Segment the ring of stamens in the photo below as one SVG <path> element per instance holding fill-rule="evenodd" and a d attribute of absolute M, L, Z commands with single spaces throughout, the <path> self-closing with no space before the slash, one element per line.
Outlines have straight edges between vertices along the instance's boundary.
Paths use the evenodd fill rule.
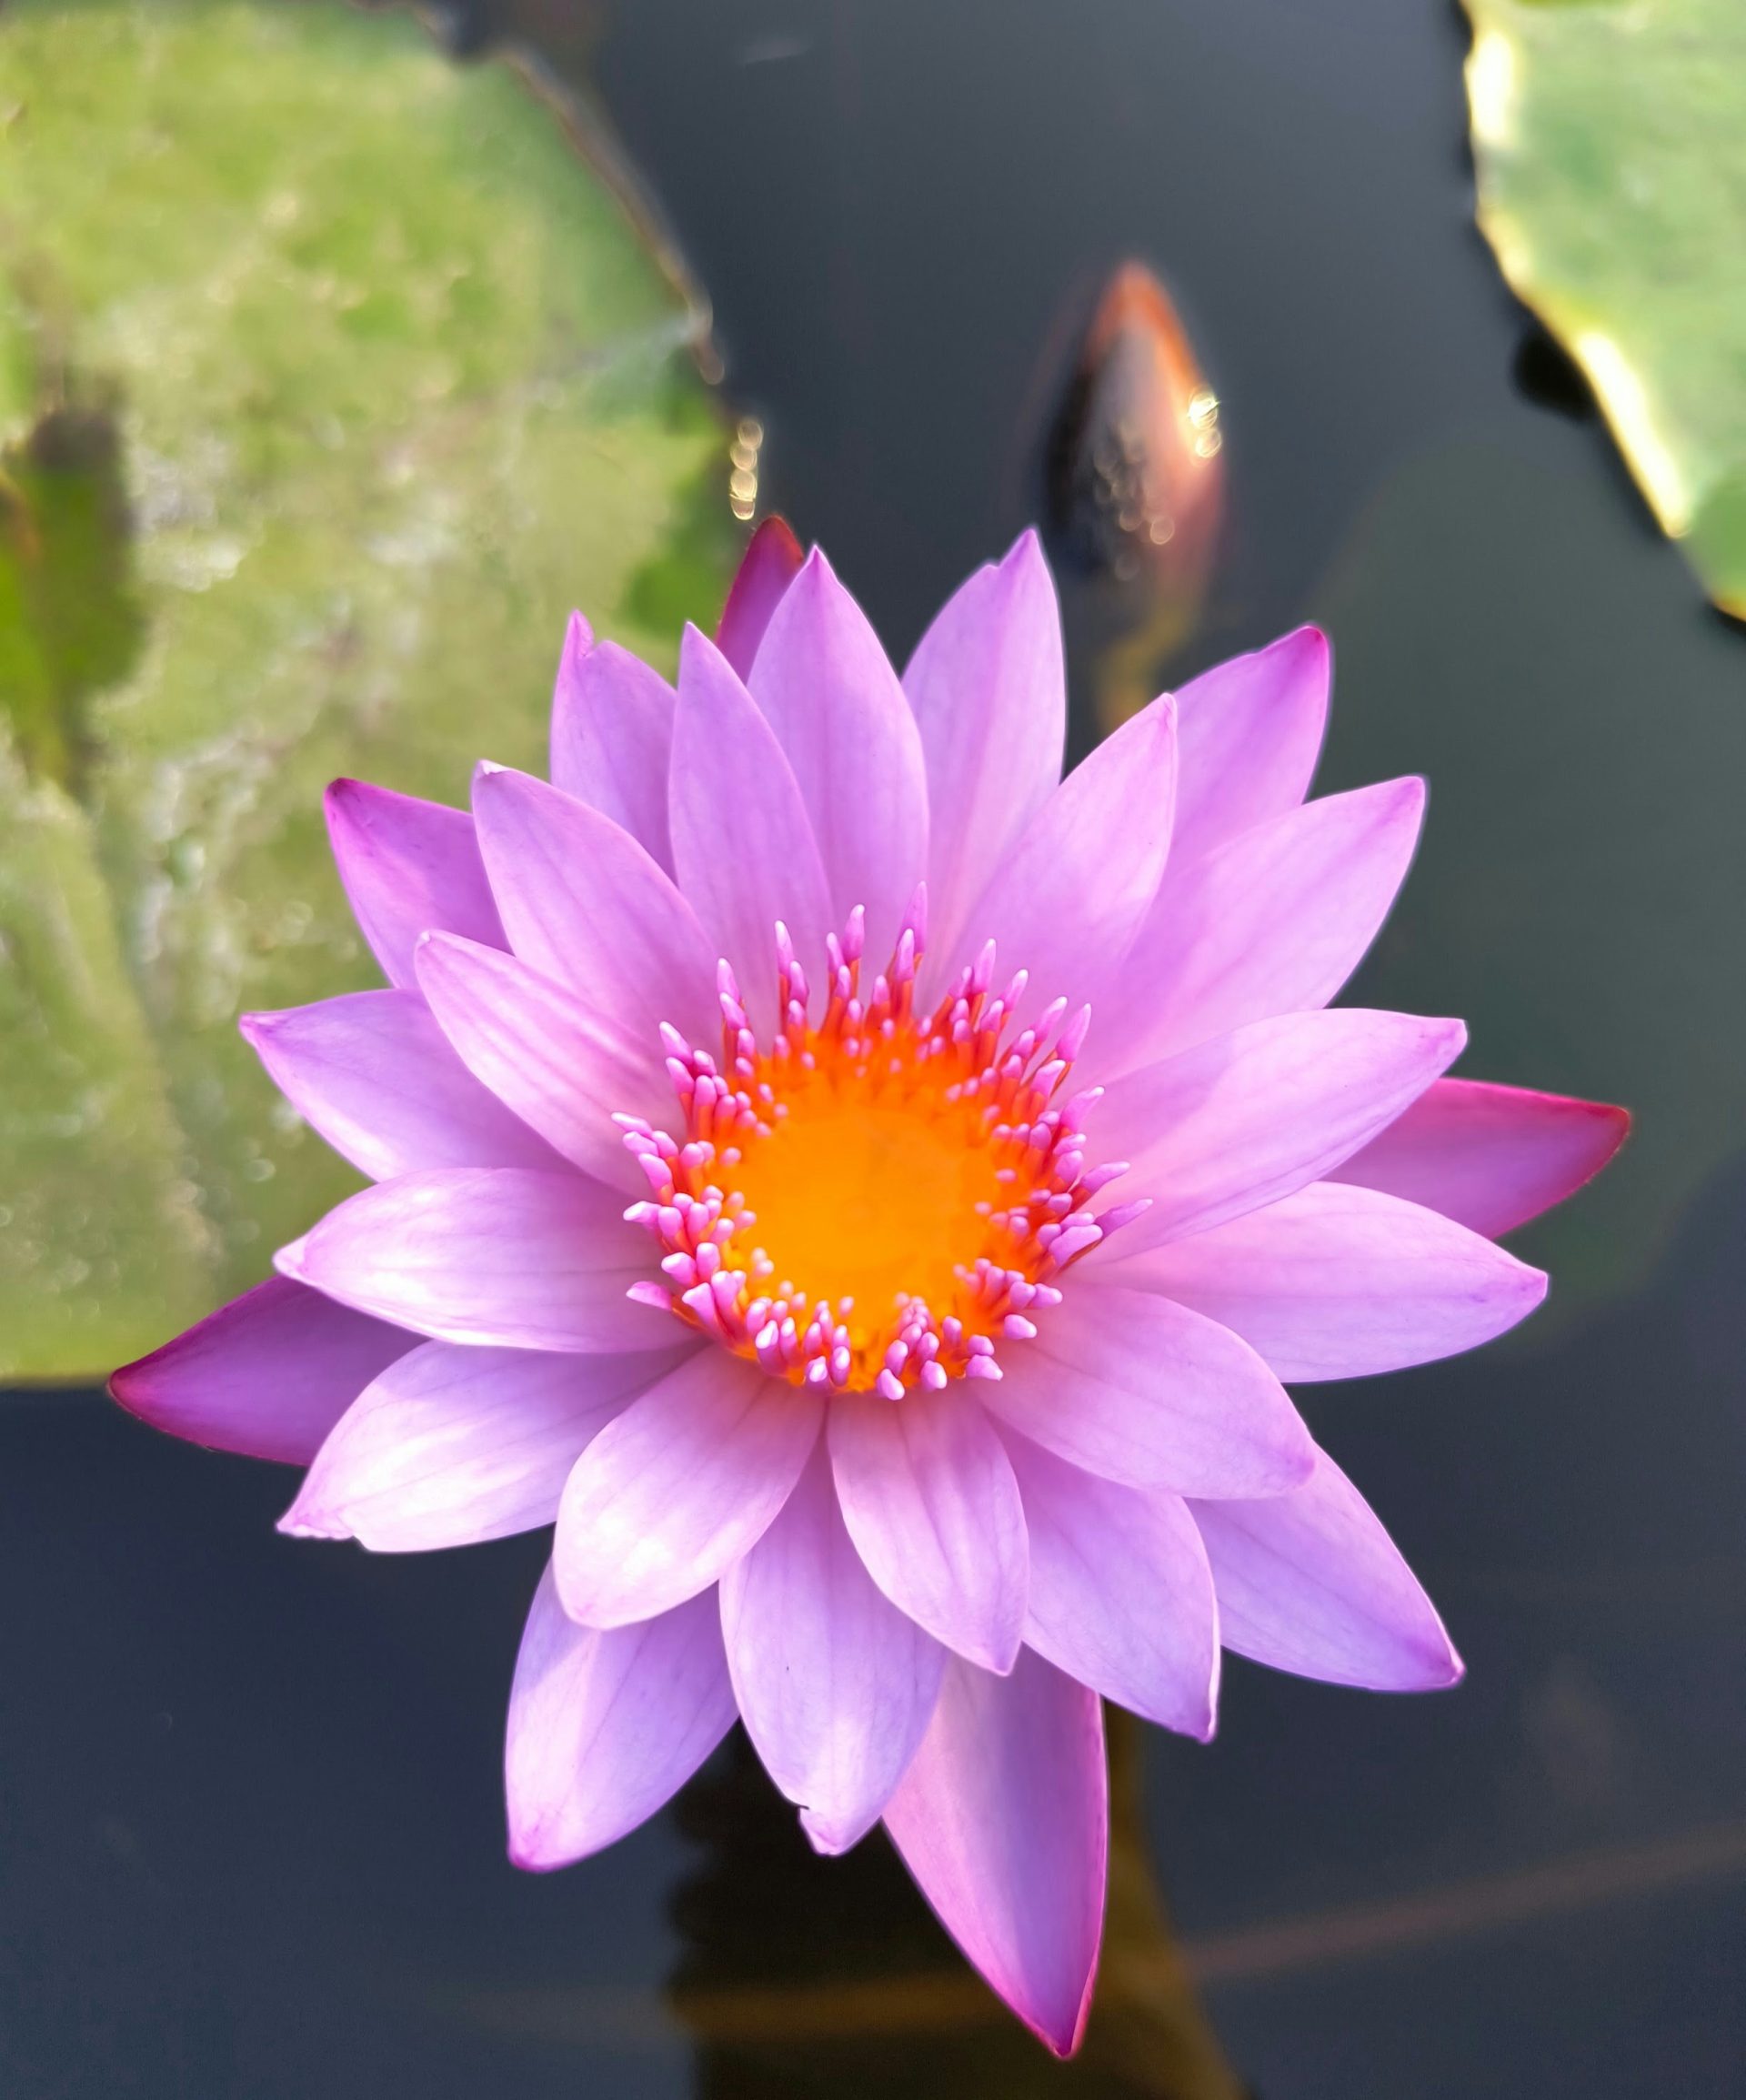
<path fill-rule="evenodd" d="M 784 927 L 776 927 L 777 1032 L 761 1047 L 727 963 L 717 978 L 723 1028 L 720 1062 L 664 1027 L 667 1064 L 681 1113 L 677 1137 L 630 1115 L 617 1118 L 652 1192 L 626 1214 L 655 1236 L 667 1284 L 639 1283 L 633 1291 L 772 1374 L 816 1390 L 877 1391 L 893 1402 L 915 1386 L 938 1390 L 955 1377 L 998 1380 L 998 1346 L 1033 1338 L 1038 1316 L 1060 1301 L 1060 1273 L 1145 1206 L 1143 1201 L 1091 1216 L 1089 1204 L 1126 1166 L 1086 1167 L 1085 1120 L 1101 1090 L 1065 1094 L 1090 1017 L 1058 1000 L 1031 1025 L 1015 1025 L 1026 974 L 992 995 L 992 942 L 929 1014 L 915 1006 L 926 902 L 919 893 L 901 929 L 888 968 L 860 995 L 864 913 L 857 909 L 841 937 L 829 936 L 824 1015 L 812 1023 L 808 983 Z"/>

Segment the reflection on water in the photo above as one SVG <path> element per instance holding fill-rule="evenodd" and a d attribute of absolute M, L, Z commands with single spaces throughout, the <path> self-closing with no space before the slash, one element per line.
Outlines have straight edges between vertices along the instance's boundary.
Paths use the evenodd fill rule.
<path fill-rule="evenodd" d="M 1194 631 L 1216 558 L 1225 496 L 1219 401 L 1199 368 L 1183 322 L 1163 285 L 1143 264 L 1129 260 L 1116 271 L 1096 308 L 1050 441 L 1048 482 L 1052 548 L 1064 565 L 1090 579 L 1089 621 L 1097 634 L 1095 678 L 1099 728 L 1106 732 L 1144 707 L 1159 688 L 1161 668 Z"/>
<path fill-rule="evenodd" d="M 132 591 L 130 517 L 115 407 L 99 390 L 85 385 L 45 347 L 33 426 L 0 452 L 0 700 L 14 743 L 30 775 L 79 795 L 89 749 L 85 709 L 90 698 L 125 677 L 144 639 L 143 619 Z"/>
<path fill-rule="evenodd" d="M 1239 2100 L 1240 2091 L 1195 1999 L 1158 1893 L 1142 1824 L 1139 1723 L 1109 1713 L 1112 1795 L 1110 1889 L 1099 1988 L 1081 2055 L 1066 2067 L 1052 2061 L 967 1968 L 930 1915 L 889 1845 L 878 1834 L 842 1860 L 817 1859 L 740 1736 L 723 1761 L 687 1790 L 678 1810 L 682 1829 L 704 1847 L 704 1857 L 677 1892 L 674 1913 L 686 1945 L 668 1995 L 698 2046 L 700 2100 L 749 2100 L 777 2093 L 798 2099 L 902 2100 L 918 2092 L 992 2100 L 1061 2091 L 1094 2100 Z"/>

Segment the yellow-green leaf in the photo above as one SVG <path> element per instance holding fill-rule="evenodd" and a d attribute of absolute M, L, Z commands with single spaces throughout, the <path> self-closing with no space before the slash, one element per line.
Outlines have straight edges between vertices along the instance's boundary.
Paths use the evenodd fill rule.
<path fill-rule="evenodd" d="M 1476 33 L 1466 71 L 1479 182 L 1479 220 L 1512 288 L 1541 318 L 1585 373 L 1639 485 L 1665 531 L 1681 540 L 1710 596 L 1727 611 L 1746 618 L 1746 10 L 1735 0 L 1465 0 Z"/>
<path fill-rule="evenodd" d="M 686 352 L 693 317 L 548 108 L 506 66 L 453 66 L 414 21 L 318 0 L 16 0 L 0 15 L 0 1376 L 95 1377 L 266 1272 L 271 1253 L 356 1180 L 276 1100 L 235 1031 L 240 1010 L 290 1005 L 375 980 L 327 861 L 319 791 L 342 772 L 461 802 L 475 757 L 539 765 L 552 673 L 570 604 L 647 654 L 670 650 L 680 613 L 712 614 L 734 551 L 716 469 L 723 435 Z"/>

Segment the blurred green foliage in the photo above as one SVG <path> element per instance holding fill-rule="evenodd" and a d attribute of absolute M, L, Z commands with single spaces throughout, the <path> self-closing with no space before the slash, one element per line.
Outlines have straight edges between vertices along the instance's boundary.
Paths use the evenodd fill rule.
<path fill-rule="evenodd" d="M 1467 71 L 1482 226 L 1513 289 L 1541 318 L 1584 371 L 1641 489 L 1665 530 L 1682 539 L 1708 592 L 1722 608 L 1746 618 L 1746 6 L 1724 0 L 1465 0 L 1476 35 Z"/>
<path fill-rule="evenodd" d="M 657 659 L 673 650 L 679 616 L 713 617 L 734 555 L 733 532 L 711 464 L 723 444 L 716 412 L 686 353 L 694 318 L 548 108 L 506 66 L 453 66 L 412 20 L 316 0 L 15 0 L 0 17 L 0 1376 L 95 1377 L 265 1273 L 272 1253 L 356 1180 L 282 1105 L 236 1034 L 235 1017 L 375 981 L 327 860 L 319 791 L 340 772 L 459 802 L 476 756 L 540 766 L 552 674 L 569 605 Z"/>

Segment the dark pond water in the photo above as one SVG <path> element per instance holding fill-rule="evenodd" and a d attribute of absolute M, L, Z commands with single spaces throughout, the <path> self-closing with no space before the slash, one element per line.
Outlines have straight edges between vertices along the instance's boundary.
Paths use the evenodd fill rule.
<path fill-rule="evenodd" d="M 1607 1181 L 1523 1240 L 1557 1276 L 1552 1305 L 1522 1334 L 1470 1360 L 1309 1395 L 1315 1429 L 1373 1498 L 1444 1608 L 1471 1674 L 1453 1695 L 1389 1702 L 1233 1668 L 1215 1748 L 1148 1736 L 1141 1774 L 1152 1864 L 1227 2057 L 1265 2099 L 1741 2094 L 1746 2070 L 1746 637 L 1710 614 L 1499 280 L 1470 223 L 1457 15 L 1439 0 L 641 0 L 593 11 L 527 0 L 467 12 L 474 40 L 512 26 L 593 75 L 714 299 L 731 391 L 768 419 L 764 490 L 832 555 L 900 651 L 949 586 L 1031 515 L 1060 361 L 1109 266 L 1138 254 L 1169 277 L 1224 407 L 1229 529 L 1209 602 L 1174 672 L 1319 617 L 1336 639 L 1338 701 L 1323 788 L 1422 769 L 1434 787 L 1426 849 L 1359 998 L 1470 1018 L 1470 1071 L 1631 1102 L 1640 1133 Z M 498 1771 L 502 1699 L 542 1540 L 396 1562 L 277 1539 L 284 1475 L 154 1439 L 96 1401 L 59 1395 L 0 1411 L 0 2088 L 9 2095 L 338 2100 L 365 2096 L 1228 2093 L 1168 2005 L 1062 2072 L 955 1985 L 952 1960 L 887 1855 L 815 1868 L 750 1776 L 725 1757 L 668 1815 L 599 1860 L 541 1881 L 504 1864 Z M 1097 672 L 1084 619 L 1074 669 L 1088 692 Z"/>

